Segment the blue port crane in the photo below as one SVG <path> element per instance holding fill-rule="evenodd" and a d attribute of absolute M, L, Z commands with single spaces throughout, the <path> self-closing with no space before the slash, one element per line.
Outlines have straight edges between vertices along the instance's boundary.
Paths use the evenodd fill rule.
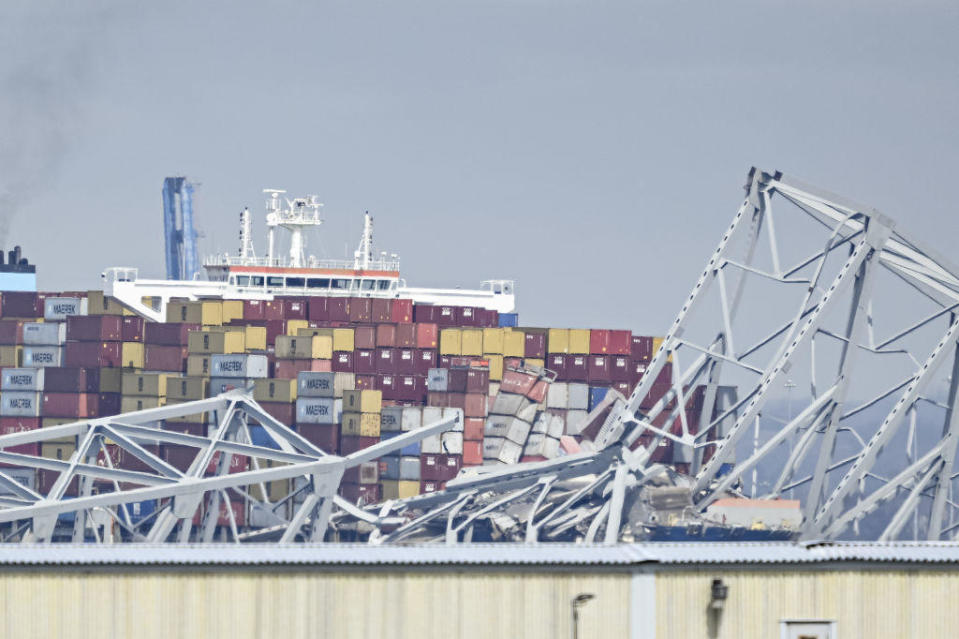
<path fill-rule="evenodd" d="M 199 271 L 197 252 L 197 233 L 193 224 L 193 206 L 192 202 L 194 185 L 184 177 L 167 177 L 164 181 L 163 191 L 164 225 L 166 256 L 166 278 L 170 280 L 193 280 Z"/>

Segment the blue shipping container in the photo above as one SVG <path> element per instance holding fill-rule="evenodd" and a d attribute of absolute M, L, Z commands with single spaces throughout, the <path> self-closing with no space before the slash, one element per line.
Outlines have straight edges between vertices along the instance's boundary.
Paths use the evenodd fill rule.
<path fill-rule="evenodd" d="M 129 514 L 131 522 L 135 524 L 144 520 L 151 516 L 156 512 L 157 504 L 156 500 L 145 500 L 147 501 L 135 502 L 127 505 L 126 508 Z"/>
<path fill-rule="evenodd" d="M 610 389 L 606 387 L 590 387 L 589 395 L 588 408 L 591 411 L 604 399 Z"/>
<path fill-rule="evenodd" d="M 392 480 L 398 480 L 400 477 L 400 457 L 384 457 L 379 459 L 379 475 L 381 479 Z"/>
<path fill-rule="evenodd" d="M 518 313 L 500 313 L 498 317 L 498 326 L 501 327 L 510 327 L 510 328 L 518 326 Z"/>
<path fill-rule="evenodd" d="M 252 445 L 275 449 L 279 449 L 280 447 L 266 431 L 261 425 L 251 425 L 249 426 Z"/>
<path fill-rule="evenodd" d="M 394 457 L 407 456 L 418 456 L 420 453 L 420 442 L 417 441 L 410 444 L 397 451 L 390 452 L 389 455 Z M 385 441 L 404 434 L 403 432 L 381 432 L 381 441 Z"/>

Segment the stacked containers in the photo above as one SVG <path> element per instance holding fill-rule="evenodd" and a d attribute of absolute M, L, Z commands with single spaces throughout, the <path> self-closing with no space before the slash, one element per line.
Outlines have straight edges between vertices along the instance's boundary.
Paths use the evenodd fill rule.
<path fill-rule="evenodd" d="M 348 390 L 343 392 L 343 408 L 340 437 L 340 453 L 345 456 L 368 447 L 379 442 L 382 405 L 382 392 L 378 390 Z M 380 487 L 378 483 L 378 462 L 367 462 L 346 470 L 340 486 L 340 492 L 343 497 L 352 502 L 374 503 L 380 499 Z"/>
<path fill-rule="evenodd" d="M 337 389 L 337 382 L 343 383 L 347 374 L 327 372 L 306 372 L 297 374 L 297 396 L 295 404 L 295 426 L 298 433 L 311 443 L 323 451 L 334 454 L 339 451 L 339 417 L 337 407 L 337 393 L 342 397 L 343 389 Z"/>

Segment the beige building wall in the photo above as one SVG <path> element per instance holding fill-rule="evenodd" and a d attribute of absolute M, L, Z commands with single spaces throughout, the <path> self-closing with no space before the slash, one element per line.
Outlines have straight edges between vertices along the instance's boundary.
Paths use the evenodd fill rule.
<path fill-rule="evenodd" d="M 702 639 L 708 637 L 723 639 L 775 639 L 780 637 L 780 621 L 786 619 L 819 619 L 837 621 L 837 636 L 841 639 L 959 638 L 959 569 L 945 571 L 935 566 L 919 570 L 859 569 L 830 569 L 810 570 L 797 567 L 771 566 L 745 571 L 725 571 L 721 567 L 659 572 L 656 579 L 656 637 L 671 639 Z M 721 578 L 729 588 L 727 602 L 717 624 L 711 624 L 707 611 L 713 578 Z"/>

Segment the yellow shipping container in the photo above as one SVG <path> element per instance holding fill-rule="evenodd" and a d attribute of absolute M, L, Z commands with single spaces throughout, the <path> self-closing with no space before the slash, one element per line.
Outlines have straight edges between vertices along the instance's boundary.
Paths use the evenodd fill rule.
<path fill-rule="evenodd" d="M 145 365 L 145 348 L 143 343 L 137 342 L 123 342 L 121 348 L 121 363 L 122 367 L 127 368 L 143 369 Z"/>
<path fill-rule="evenodd" d="M 99 371 L 99 391 L 102 393 L 120 393 L 122 386 L 122 370 L 115 368 L 101 368 Z"/>
<path fill-rule="evenodd" d="M 551 328 L 548 330 L 547 345 L 547 353 L 565 354 L 569 352 L 570 329 L 563 329 Z"/>
<path fill-rule="evenodd" d="M 166 322 L 182 323 L 182 322 L 216 326 L 223 324 L 222 301 L 188 301 L 186 302 L 170 302 L 167 306 Z"/>
<path fill-rule="evenodd" d="M 384 500 L 397 499 L 403 499 L 417 496 L 419 494 L 420 484 L 416 481 L 400 480 L 380 481 L 382 488 L 382 495 Z"/>
<path fill-rule="evenodd" d="M 543 368 L 545 368 L 545 360 L 537 358 L 526 358 L 523 363 L 527 366 L 533 366 Z"/>
<path fill-rule="evenodd" d="M 210 364 L 211 358 L 207 355 L 189 355 L 187 359 L 187 365 L 186 370 L 187 376 L 196 377 L 210 376 Z"/>
<path fill-rule="evenodd" d="M 166 395 L 168 399 L 172 399 L 188 401 L 193 401 L 206 398 L 207 394 L 208 382 L 207 378 L 198 376 L 196 377 L 171 377 L 167 378 L 166 387 Z"/>
<path fill-rule="evenodd" d="M 503 373 L 503 356 L 498 354 L 490 354 L 486 356 L 489 361 L 490 380 L 498 381 L 502 379 Z"/>
<path fill-rule="evenodd" d="M 352 328 L 337 328 L 333 330 L 333 351 L 354 351 L 354 332 Z"/>
<path fill-rule="evenodd" d="M 286 321 L 286 335 L 292 336 L 296 336 L 299 330 L 305 328 L 309 328 L 309 322 L 306 320 L 295 319 L 291 319 Z"/>
<path fill-rule="evenodd" d="M 298 329 L 297 334 L 298 337 L 326 336 L 332 338 L 334 329 L 330 328 L 314 328 L 309 327 Z"/>
<path fill-rule="evenodd" d="M 381 412 L 382 400 L 382 392 L 378 390 L 343 390 L 343 412 L 350 412 L 373 413 L 378 414 Z"/>
<path fill-rule="evenodd" d="M 165 405 L 167 399 L 156 397 L 132 396 L 122 396 L 120 408 L 122 413 L 130 412 L 154 408 Z"/>
<path fill-rule="evenodd" d="M 76 446 L 74 442 L 60 441 L 41 442 L 41 456 L 52 459 L 64 460 L 69 460 L 76 450 Z"/>
<path fill-rule="evenodd" d="M 287 403 L 295 401 L 297 396 L 297 379 L 256 379 L 254 383 L 254 399 L 259 402 L 283 402 Z"/>
<path fill-rule="evenodd" d="M 125 308 L 114 298 L 106 296 L 103 291 L 96 290 L 87 292 L 88 308 L 89 315 L 124 315 Z"/>
<path fill-rule="evenodd" d="M 247 326 L 244 331 L 245 335 L 246 347 L 246 352 L 259 351 L 265 351 L 267 348 L 267 332 L 265 327 L 257 326 Z"/>
<path fill-rule="evenodd" d="M 661 346 L 665 338 L 663 337 L 654 337 L 652 341 L 652 355 L 654 358 Z M 671 353 L 667 358 L 667 362 L 673 362 Z"/>
<path fill-rule="evenodd" d="M 509 357 L 523 357 L 525 354 L 525 333 L 517 330 L 508 330 L 504 336 L 504 342 L 503 355 Z"/>
<path fill-rule="evenodd" d="M 568 348 L 568 353 L 573 354 L 589 354 L 590 348 L 590 331 L 587 329 L 569 329 Z"/>
<path fill-rule="evenodd" d="M 222 322 L 226 324 L 235 319 L 243 319 L 243 300 L 224 300 L 222 303 Z"/>
<path fill-rule="evenodd" d="M 188 352 L 192 354 L 230 354 L 243 353 L 246 347 L 245 331 L 206 331 L 199 332 L 194 331 L 188 334 Z"/>
<path fill-rule="evenodd" d="M 207 423 L 209 413 L 205 412 L 200 412 L 186 415 L 179 417 L 166 419 L 167 422 L 176 423 Z M 164 405 L 169 406 L 186 403 L 193 400 L 172 399 L 167 398 Z"/>
<path fill-rule="evenodd" d="M 321 335 L 315 336 L 296 336 L 282 335 L 276 337 L 275 353 L 278 358 L 313 359 L 331 359 L 333 351 L 333 337 Z"/>
<path fill-rule="evenodd" d="M 289 495 L 291 480 L 277 480 L 266 483 L 267 493 L 271 502 L 277 502 Z M 250 470 L 255 468 L 264 469 L 287 466 L 287 463 L 266 459 L 256 459 L 251 461 Z M 248 487 L 248 492 L 253 495 L 255 499 L 263 501 L 261 489 L 259 484 L 255 484 Z"/>
<path fill-rule="evenodd" d="M 8 346 L 0 346 L 0 367 L 8 367 L 15 368 L 20 366 L 22 361 L 22 346 Z"/>
<path fill-rule="evenodd" d="M 459 329 L 451 329 L 447 328 L 440 331 L 440 335 L 439 346 L 441 355 L 462 355 L 462 331 Z"/>
<path fill-rule="evenodd" d="M 156 373 L 148 374 L 129 372 L 122 373 L 121 384 L 121 391 L 123 395 L 132 396 L 165 397 L 167 392 L 167 382 L 169 375 L 165 373 Z"/>
<path fill-rule="evenodd" d="M 362 413 L 344 412 L 342 417 L 341 434 L 347 436 L 380 437 L 380 415 L 376 413 Z"/>
<path fill-rule="evenodd" d="M 483 346 L 484 354 L 490 354 L 503 355 L 505 329 L 499 328 L 485 328 L 483 331 Z"/>
<path fill-rule="evenodd" d="M 461 335 L 461 355 L 468 356 L 482 356 L 484 352 L 484 333 L 482 329 L 463 329 Z"/>

